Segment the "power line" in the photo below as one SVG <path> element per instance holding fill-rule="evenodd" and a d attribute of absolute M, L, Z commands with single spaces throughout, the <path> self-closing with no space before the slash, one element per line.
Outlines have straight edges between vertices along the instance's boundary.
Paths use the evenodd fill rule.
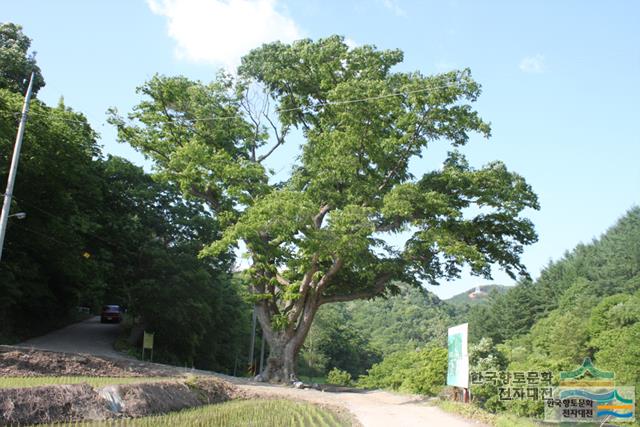
<path fill-rule="evenodd" d="M 56 116 L 50 112 L 46 113 L 42 112 L 32 111 L 27 114 L 27 116 L 49 117 L 53 119 L 71 123 L 74 123 L 86 125 L 90 125 L 90 123 L 87 118 L 87 120 L 68 119 L 66 118 Z M 20 113 L 4 111 L 0 111 L 5 117 L 16 118 L 16 119 L 20 117 Z"/>
<path fill-rule="evenodd" d="M 127 253 L 131 255 L 137 255 L 138 253 L 122 245 L 122 244 L 113 242 L 95 234 L 87 231 L 82 230 L 78 230 L 78 233 L 88 237 L 93 238 L 100 241 L 105 244 L 113 248 L 118 249 Z M 64 221 L 68 224 L 64 217 L 50 212 L 32 203 L 28 202 L 23 199 L 13 196 L 13 199 L 17 200 L 18 202 L 27 206 L 27 207 L 35 209 L 48 216 L 55 219 Z M 33 233 L 38 233 L 32 230 L 31 230 Z M 59 243 L 63 242 L 57 241 Z"/>
<path fill-rule="evenodd" d="M 46 117 L 50 117 L 54 119 L 71 123 L 76 123 L 86 125 L 90 125 L 88 120 L 83 121 L 74 119 L 68 119 L 56 116 L 50 113 L 46 113 L 31 111 L 27 115 L 28 117 L 33 116 Z M 22 114 L 18 112 L 0 111 L 0 115 L 8 118 L 19 119 Z"/>
<path fill-rule="evenodd" d="M 309 108 L 318 108 L 336 105 L 343 105 L 366 102 L 376 100 L 427 92 L 436 89 L 452 87 L 460 83 L 457 79 L 455 82 L 451 82 L 443 85 L 431 85 L 431 87 L 412 90 L 401 91 L 367 97 L 344 100 L 322 102 L 310 107 L 301 106 L 284 109 L 276 109 L 275 111 L 279 113 L 299 111 Z M 191 122 L 198 122 L 236 119 L 240 116 L 235 115 L 233 116 L 210 117 L 187 119 Z M 71 123 L 76 123 L 86 125 L 90 125 L 89 120 L 77 120 L 54 116 L 53 118 L 59 120 Z M 46 214 L 55 218 L 60 219 L 60 217 L 50 213 L 41 208 L 17 198 L 16 199 Z M 22 113 L 16 112 L 0 111 L 0 114 L 4 114 L 8 117 L 12 117 L 17 118 Z M 100 240 L 114 247 L 119 247 L 115 243 L 109 242 L 98 236 L 93 235 L 89 233 L 83 233 Z M 52 116 L 51 113 L 44 113 L 32 110 L 28 115 L 43 116 Z M 272 177 L 279 175 L 286 167 L 293 163 L 287 163 L 280 168 Z M 160 120 L 155 123 L 168 124 L 175 124 L 174 120 Z"/>
<path fill-rule="evenodd" d="M 28 232 L 38 235 L 68 248 L 76 248 L 68 242 L 63 242 L 47 234 L 34 230 L 23 225 L 18 223 L 12 224 L 12 228 L 13 227 L 15 226 L 22 229 Z"/>
<path fill-rule="evenodd" d="M 118 249 L 123 250 L 131 254 L 135 254 L 131 250 L 119 244 L 114 243 L 92 233 L 80 230 L 79 233 L 86 235 L 86 236 L 94 238 L 110 246 Z M 55 219 L 62 220 L 64 219 L 59 215 L 54 214 L 45 210 L 40 207 L 33 204 L 25 201 L 24 199 L 18 198 L 14 196 L 13 198 L 19 202 L 30 207 L 35 209 Z"/>
<path fill-rule="evenodd" d="M 452 87 L 461 82 L 457 81 L 456 82 L 440 85 L 433 85 L 427 88 L 395 92 L 373 96 L 361 98 L 333 101 L 320 102 L 312 106 L 301 106 L 282 109 L 275 109 L 276 112 L 281 113 L 296 111 L 300 111 L 311 108 L 320 108 L 330 106 L 352 104 L 413 94 L 426 92 L 437 89 Z M 192 123 L 198 122 L 217 121 L 230 120 L 239 119 L 237 114 L 232 116 L 206 117 L 199 117 L 186 120 Z M 73 123 L 89 125 L 89 120 L 84 121 L 59 117 L 52 117 L 58 120 Z M 35 111 L 31 111 L 28 115 L 43 116 L 51 116 L 51 113 L 44 113 Z M 160 124 L 175 124 L 175 120 L 161 120 L 154 122 Z M 20 113 L 9 113 L 9 114 L 19 116 Z"/>

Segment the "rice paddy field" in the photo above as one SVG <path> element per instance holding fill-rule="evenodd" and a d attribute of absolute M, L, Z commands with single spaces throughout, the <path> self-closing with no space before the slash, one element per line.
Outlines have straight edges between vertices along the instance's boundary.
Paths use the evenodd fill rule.
<path fill-rule="evenodd" d="M 86 383 L 93 387 L 101 387 L 109 385 L 137 383 L 163 381 L 170 380 L 173 378 L 163 377 L 98 377 L 76 376 L 56 376 L 54 377 L 0 377 L 0 389 L 11 388 L 22 388 L 43 386 L 50 385 L 65 385 Z"/>
<path fill-rule="evenodd" d="M 105 427 L 109 426 L 138 427 L 175 426 L 216 426 L 247 427 L 251 426 L 260 427 L 297 427 L 316 426 L 333 427 L 352 426 L 351 421 L 346 417 L 315 405 L 285 400 L 239 400 L 180 411 L 159 416 L 155 416 L 132 419 L 114 420 L 85 423 L 54 424 L 57 426 L 78 426 Z"/>

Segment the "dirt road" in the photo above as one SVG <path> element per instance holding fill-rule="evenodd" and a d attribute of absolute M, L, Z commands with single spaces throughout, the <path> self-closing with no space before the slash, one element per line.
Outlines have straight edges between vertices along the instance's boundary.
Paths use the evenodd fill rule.
<path fill-rule="evenodd" d="M 288 387 L 263 384 L 245 384 L 237 384 L 237 386 L 246 391 L 262 396 L 270 396 L 301 400 L 323 405 L 339 406 L 349 410 L 364 427 L 408 427 L 419 426 L 423 427 L 434 426 L 456 427 L 483 426 L 485 425 L 446 413 L 438 408 L 425 403 L 421 397 L 404 395 L 381 391 L 347 392 L 323 392 L 311 389 L 299 390 Z"/>
<path fill-rule="evenodd" d="M 300 390 L 289 387 L 252 382 L 245 378 L 237 378 L 206 371 L 194 370 L 186 371 L 196 375 L 215 375 L 232 383 L 249 393 L 261 397 L 279 397 L 297 400 L 303 400 L 318 404 L 342 407 L 352 413 L 364 427 L 384 427 L 439 426 L 456 427 L 479 426 L 483 425 L 444 412 L 438 408 L 427 404 L 418 396 L 403 395 L 382 391 L 340 392 L 326 392 L 310 389 Z M 82 353 L 119 359 L 128 359 L 125 355 L 114 350 L 113 345 L 119 333 L 119 325 L 101 324 L 98 316 L 40 337 L 23 342 L 19 346 L 23 348 L 30 348 L 69 353 Z M 129 359 L 129 363 L 139 369 L 143 366 L 169 370 L 178 373 L 183 370 L 163 365 L 134 361 Z"/>
<path fill-rule="evenodd" d="M 66 327 L 43 336 L 31 339 L 16 345 L 18 346 L 44 350 L 48 350 L 61 352 L 93 354 L 99 356 L 116 357 L 121 358 L 125 356 L 114 349 L 113 345 L 118 336 L 120 328 L 120 324 L 101 324 L 99 315 L 84 321 Z"/>

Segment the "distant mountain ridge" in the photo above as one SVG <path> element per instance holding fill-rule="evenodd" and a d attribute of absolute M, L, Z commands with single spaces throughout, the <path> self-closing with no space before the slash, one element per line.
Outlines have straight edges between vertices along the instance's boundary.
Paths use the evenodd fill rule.
<path fill-rule="evenodd" d="M 475 287 L 454 296 L 444 301 L 451 305 L 459 307 L 465 305 L 474 305 L 483 304 L 488 302 L 488 298 L 492 291 L 495 291 L 499 293 L 505 293 L 509 288 L 508 286 L 500 285 L 495 285 L 484 285 Z"/>

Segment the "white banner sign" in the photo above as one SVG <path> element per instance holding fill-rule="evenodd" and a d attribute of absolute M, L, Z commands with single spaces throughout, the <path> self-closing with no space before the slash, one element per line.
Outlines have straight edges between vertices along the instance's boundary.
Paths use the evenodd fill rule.
<path fill-rule="evenodd" d="M 468 323 L 455 326 L 448 329 L 448 362 L 447 385 L 464 388 L 468 388 L 469 374 L 468 339 Z"/>

